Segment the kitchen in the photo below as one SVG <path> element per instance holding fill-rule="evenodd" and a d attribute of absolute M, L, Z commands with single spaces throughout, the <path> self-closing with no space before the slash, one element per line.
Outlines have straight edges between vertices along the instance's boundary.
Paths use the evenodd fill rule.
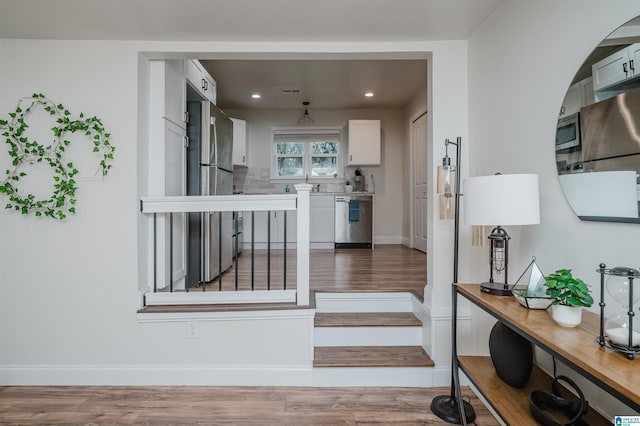
<path fill-rule="evenodd" d="M 233 173 L 233 189 L 234 193 L 257 194 L 282 193 L 295 184 L 307 181 L 315 186 L 311 201 L 311 238 L 312 248 L 333 248 L 335 243 L 335 196 L 355 195 L 359 192 L 364 193 L 354 219 L 366 212 L 369 200 L 375 213 L 375 221 L 372 238 L 358 246 L 368 247 L 373 244 L 409 244 L 409 210 L 410 158 L 408 147 L 409 124 L 414 113 L 407 105 L 426 104 L 426 60 L 338 60 L 256 61 L 204 60 L 197 63 L 205 71 L 207 87 L 215 87 L 215 103 L 232 119 L 235 131 Z M 339 133 L 339 154 L 334 164 L 335 172 L 325 177 L 304 172 L 293 178 L 272 175 L 275 169 L 272 142 L 276 131 L 290 132 L 297 129 L 305 131 L 334 129 Z M 347 148 L 356 144 L 347 144 L 350 120 L 354 123 L 377 122 L 380 142 L 377 160 L 347 165 Z M 272 233 L 281 234 L 283 225 L 281 212 L 273 212 Z M 250 222 L 244 218 L 242 247 L 249 247 L 251 231 Z M 287 224 L 287 241 L 295 242 L 295 217 L 290 215 Z M 256 229 L 255 242 L 259 248 L 264 247 L 266 230 Z M 298 121 L 305 116 L 314 120 L 313 124 L 301 125 Z M 364 96 L 367 89 L 374 92 L 372 97 Z M 281 246 L 281 239 L 277 237 L 273 241 Z M 266 219 L 256 218 L 256 222 L 265 223 Z M 250 96 L 257 93 L 262 96 L 258 99 Z M 205 83 L 198 88 L 204 93 Z"/>

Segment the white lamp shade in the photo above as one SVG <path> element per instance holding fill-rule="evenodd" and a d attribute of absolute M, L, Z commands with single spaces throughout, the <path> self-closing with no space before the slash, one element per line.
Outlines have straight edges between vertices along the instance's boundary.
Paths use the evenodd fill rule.
<path fill-rule="evenodd" d="M 464 220 L 466 225 L 489 225 L 494 226 L 539 224 L 540 220 L 538 176 L 533 174 L 509 174 L 474 177 L 464 180 L 463 193 Z"/>

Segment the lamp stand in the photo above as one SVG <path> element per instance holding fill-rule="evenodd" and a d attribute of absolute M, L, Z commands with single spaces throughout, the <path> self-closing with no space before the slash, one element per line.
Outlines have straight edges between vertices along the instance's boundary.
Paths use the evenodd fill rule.
<path fill-rule="evenodd" d="M 490 269 L 490 281 L 481 283 L 481 291 L 487 293 L 498 296 L 512 296 L 511 286 L 508 282 L 508 249 L 510 237 L 504 228 L 497 226 L 491 232 L 488 238 L 490 241 L 490 257 L 489 261 Z M 498 283 L 494 281 L 494 270 L 498 273 L 504 272 L 504 283 Z"/>
<path fill-rule="evenodd" d="M 460 389 L 460 383 L 458 371 L 457 346 L 456 338 L 457 326 L 457 295 L 455 287 L 458 276 L 458 260 L 459 226 L 460 184 L 460 174 L 461 137 L 457 137 L 455 144 L 446 138 L 445 147 L 451 144 L 456 146 L 456 177 L 457 187 L 455 195 L 454 218 L 454 248 L 453 271 L 453 282 L 451 286 L 452 296 L 452 316 L 451 325 L 452 329 L 451 334 L 452 342 L 451 389 L 449 395 L 440 395 L 433 398 L 430 407 L 432 412 L 441 419 L 449 423 L 466 425 L 475 421 L 476 417 L 474 409 L 468 402 L 463 400 Z"/>

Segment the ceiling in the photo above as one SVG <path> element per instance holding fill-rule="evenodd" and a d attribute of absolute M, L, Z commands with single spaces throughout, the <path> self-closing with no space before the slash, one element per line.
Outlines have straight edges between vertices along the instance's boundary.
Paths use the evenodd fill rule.
<path fill-rule="evenodd" d="M 0 0 L 0 38 L 87 40 L 198 41 L 209 42 L 274 42 L 301 43 L 300 52 L 305 52 L 304 42 L 377 42 L 454 40 L 467 39 L 504 0 L 200 0 Z M 394 108 L 404 106 L 426 82 L 426 60 L 380 60 L 380 54 L 374 59 L 359 59 L 345 54 L 337 60 L 302 60 L 294 55 L 294 60 L 275 60 L 247 61 L 237 60 L 203 61 L 218 84 L 218 102 L 223 108 L 302 109 L 302 100 L 310 101 L 309 113 L 314 109 L 373 108 Z M 257 103 L 249 97 L 251 91 L 261 91 L 262 97 Z M 375 97 L 364 99 L 364 90 L 374 90 Z M 293 89 L 301 91 L 285 94 L 282 89 Z"/>
<path fill-rule="evenodd" d="M 227 60 L 201 61 L 217 82 L 218 105 L 224 109 L 286 109 L 303 108 L 302 101 L 310 101 L 309 109 L 311 116 L 314 109 L 349 109 L 394 108 L 404 107 L 426 83 L 426 60 L 345 60 Z M 366 91 L 374 92 L 374 97 L 364 97 Z M 250 96 L 254 93 L 260 93 L 261 99 L 255 99 Z"/>
<path fill-rule="evenodd" d="M 299 42 L 358 41 L 381 41 L 448 40 L 468 39 L 470 34 L 505 0 L 217 0 L 0 0 L 0 38 L 118 40 L 230 41 L 295 41 Z"/>

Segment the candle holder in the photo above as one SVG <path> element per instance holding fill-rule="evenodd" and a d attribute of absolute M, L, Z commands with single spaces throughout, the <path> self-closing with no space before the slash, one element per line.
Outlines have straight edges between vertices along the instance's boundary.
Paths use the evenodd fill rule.
<path fill-rule="evenodd" d="M 635 306 L 640 300 L 640 284 L 637 280 L 640 276 L 640 271 L 629 267 L 615 267 L 607 270 L 605 263 L 600 263 L 598 271 L 600 275 L 600 334 L 597 339 L 598 343 L 602 346 L 607 346 L 621 353 L 631 360 L 640 352 L 640 321 L 634 321 L 635 311 Z M 616 310 L 609 315 L 605 315 L 605 287 L 607 292 L 619 305 Z M 605 285 L 605 276 L 607 277 Z"/>

